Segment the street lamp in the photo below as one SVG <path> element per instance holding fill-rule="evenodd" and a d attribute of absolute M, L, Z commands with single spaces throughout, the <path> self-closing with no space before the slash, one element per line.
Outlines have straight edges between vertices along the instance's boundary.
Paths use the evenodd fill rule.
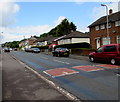
<path fill-rule="evenodd" d="M 107 39 L 109 45 L 110 43 L 109 39 L 109 35 L 108 22 L 108 9 L 107 5 L 103 4 L 101 4 L 101 6 L 105 6 L 106 8 L 106 13 L 107 17 L 106 15 L 107 21 Z"/>

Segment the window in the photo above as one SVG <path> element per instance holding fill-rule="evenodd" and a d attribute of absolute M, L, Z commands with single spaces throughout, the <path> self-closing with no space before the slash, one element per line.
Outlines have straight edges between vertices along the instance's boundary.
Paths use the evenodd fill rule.
<path fill-rule="evenodd" d="M 103 47 L 99 47 L 101 48 L 98 48 L 97 53 L 103 52 L 102 51 Z"/>
<path fill-rule="evenodd" d="M 116 50 L 116 46 L 108 46 L 104 47 L 104 52 L 115 52 Z"/>
<path fill-rule="evenodd" d="M 110 38 L 105 37 L 104 39 L 103 37 L 103 45 L 110 44 Z"/>
<path fill-rule="evenodd" d="M 100 27 L 101 29 L 105 29 L 105 25 L 101 25 Z"/>
<path fill-rule="evenodd" d="M 95 26 L 95 30 L 99 30 L 99 26 Z"/>
<path fill-rule="evenodd" d="M 117 38 L 117 43 L 120 43 L 120 35 L 118 35 Z"/>
<path fill-rule="evenodd" d="M 115 22 L 115 26 L 120 26 L 120 20 Z"/>
<path fill-rule="evenodd" d="M 108 23 L 108 28 L 111 28 L 111 23 Z M 106 27 L 107 29 L 107 25 L 106 23 Z"/>

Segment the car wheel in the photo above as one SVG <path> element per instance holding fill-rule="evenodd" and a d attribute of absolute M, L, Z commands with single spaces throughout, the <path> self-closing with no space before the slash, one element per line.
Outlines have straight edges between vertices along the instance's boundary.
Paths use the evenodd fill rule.
<path fill-rule="evenodd" d="M 90 61 L 93 62 L 95 61 L 94 57 L 89 57 Z"/>
<path fill-rule="evenodd" d="M 66 56 L 69 57 L 69 54 Z"/>
<path fill-rule="evenodd" d="M 58 54 L 55 54 L 56 57 L 58 57 Z"/>
<path fill-rule="evenodd" d="M 58 57 L 60 57 L 60 54 L 58 54 Z"/>
<path fill-rule="evenodd" d="M 110 61 L 110 63 L 114 65 L 115 63 L 116 65 L 116 61 L 113 57 Z"/>

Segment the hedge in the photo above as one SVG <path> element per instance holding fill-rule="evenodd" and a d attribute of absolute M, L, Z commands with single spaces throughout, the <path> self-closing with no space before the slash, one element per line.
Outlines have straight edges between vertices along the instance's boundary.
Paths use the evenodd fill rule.
<path fill-rule="evenodd" d="M 71 44 L 67 44 L 59 45 L 55 46 L 55 48 L 59 48 L 59 47 L 71 49 L 76 48 L 91 48 L 90 44 L 88 43 L 75 43 Z"/>
<path fill-rule="evenodd" d="M 32 48 L 36 48 L 43 49 L 48 49 L 50 47 L 47 45 L 45 46 L 32 46 Z"/>

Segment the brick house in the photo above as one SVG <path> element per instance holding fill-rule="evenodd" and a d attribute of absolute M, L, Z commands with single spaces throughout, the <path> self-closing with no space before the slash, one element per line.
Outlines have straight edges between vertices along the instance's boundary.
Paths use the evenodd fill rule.
<path fill-rule="evenodd" d="M 120 43 L 120 11 L 115 13 L 114 12 L 113 14 L 111 9 L 109 10 L 108 21 L 108 32 L 109 36 L 108 37 L 107 35 L 107 25 L 106 27 L 107 23 L 107 19 L 106 16 L 104 16 L 100 18 L 94 22 L 90 25 L 89 24 L 90 34 L 90 43 L 93 49 L 94 47 L 95 49 L 101 46 L 102 45 L 104 45 L 110 43 L 110 44 L 115 43 Z M 108 38 L 107 40 L 107 36 Z"/>

